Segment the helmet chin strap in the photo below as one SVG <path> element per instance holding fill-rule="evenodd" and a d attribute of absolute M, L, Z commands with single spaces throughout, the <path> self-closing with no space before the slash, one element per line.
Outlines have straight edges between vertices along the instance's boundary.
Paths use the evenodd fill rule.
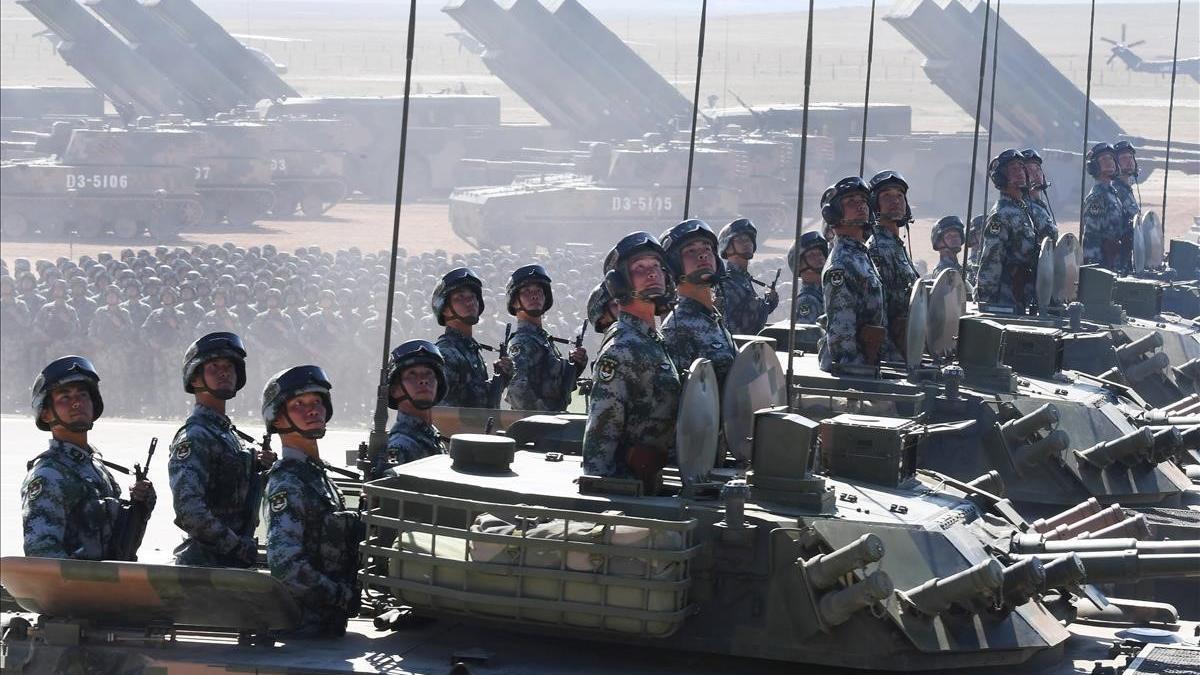
<path fill-rule="evenodd" d="M 290 416 L 285 407 L 283 411 L 284 416 L 290 425 L 290 427 L 283 429 L 274 429 L 275 432 L 281 435 L 292 433 L 296 433 L 307 439 L 316 440 L 324 437 L 326 430 L 324 425 L 318 429 L 306 430 L 300 430 Z"/>
<path fill-rule="evenodd" d="M 89 431 L 94 427 L 94 421 L 74 423 L 68 423 L 61 420 L 56 410 L 51 405 L 51 411 L 53 419 L 50 423 L 51 428 L 58 426 L 63 427 L 73 433 L 81 433 Z"/>
<path fill-rule="evenodd" d="M 517 301 L 517 309 L 531 317 L 537 318 L 542 316 L 545 312 L 545 308 L 533 309 L 528 309 L 525 307 L 518 292 Z"/>
<path fill-rule="evenodd" d="M 680 280 L 684 282 L 699 285 L 715 285 L 717 277 L 714 270 L 698 270 L 693 272 L 682 275 Z"/>
<path fill-rule="evenodd" d="M 193 385 L 194 393 L 206 392 L 211 394 L 218 399 L 227 401 L 236 397 L 237 393 L 237 389 L 213 389 L 208 386 L 207 378 L 204 372 L 201 363 L 201 369 L 200 376 L 202 384 L 199 386 Z"/>
<path fill-rule="evenodd" d="M 450 319 L 464 323 L 464 324 L 473 326 L 479 323 L 480 319 L 479 315 L 464 317 L 458 314 L 453 307 L 452 303 L 446 303 L 450 311 Z"/>
<path fill-rule="evenodd" d="M 397 398 L 397 404 L 403 401 L 407 400 L 416 408 L 423 411 L 431 409 L 434 405 L 434 401 L 419 401 L 413 398 L 404 384 L 403 380 L 398 382 L 403 393 L 403 396 Z"/>

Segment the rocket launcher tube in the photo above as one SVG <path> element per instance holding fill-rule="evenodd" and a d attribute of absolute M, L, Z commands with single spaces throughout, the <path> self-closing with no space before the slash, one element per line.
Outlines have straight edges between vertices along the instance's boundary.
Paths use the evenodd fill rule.
<path fill-rule="evenodd" d="M 1150 376 L 1163 373 L 1169 366 L 1169 356 L 1163 352 L 1157 352 L 1145 360 L 1126 366 L 1124 373 L 1127 380 L 1135 383 L 1143 380 Z"/>
<path fill-rule="evenodd" d="M 1137 537 L 1150 535 L 1149 527 L 1143 514 L 1136 514 L 1106 528 L 1091 532 L 1081 534 L 1079 538 L 1084 539 L 1100 539 L 1119 537 Z"/>
<path fill-rule="evenodd" d="M 1116 349 L 1118 360 L 1124 365 L 1130 365 L 1136 362 L 1138 358 L 1150 352 L 1163 346 L 1163 338 L 1156 332 L 1152 332 L 1142 337 Z"/>
<path fill-rule="evenodd" d="M 1004 578 L 1004 567 L 993 557 L 972 567 L 947 577 L 936 577 L 901 594 L 907 602 L 922 613 L 931 616 L 936 616 L 955 604 L 969 606 L 970 601 L 992 597 L 1001 590 Z"/>
<path fill-rule="evenodd" d="M 1051 426 L 1059 421 L 1059 412 L 1053 404 L 1047 403 L 1026 415 L 1005 423 L 1000 427 L 1005 441 L 1011 445 L 1022 442 L 1034 433 L 1040 430 Z"/>
<path fill-rule="evenodd" d="M 1118 461 L 1128 465 L 1133 465 L 1137 463 L 1145 452 L 1151 449 L 1153 445 L 1153 435 L 1149 429 L 1141 428 L 1117 439 L 1099 443 L 1088 449 L 1074 451 L 1077 458 L 1099 469 L 1104 469 Z"/>
<path fill-rule="evenodd" d="M 1155 440 L 1151 452 L 1151 459 L 1154 463 L 1170 460 L 1185 448 L 1183 430 L 1171 425 L 1170 427 L 1150 428 Z M 1200 426 L 1194 428 L 1200 431 Z"/>
<path fill-rule="evenodd" d="M 1111 506 L 1075 523 L 1057 528 L 1044 534 L 1046 539 L 1072 539 L 1084 533 L 1099 530 L 1121 522 L 1124 518 L 1124 512 L 1118 503 Z"/>
<path fill-rule="evenodd" d="M 1008 607 L 1015 607 L 1025 604 L 1031 598 L 1038 593 L 1045 583 L 1046 575 L 1042 561 L 1035 557 L 1022 559 L 1004 569 L 1002 586 L 1004 602 Z"/>
<path fill-rule="evenodd" d="M 1070 588 L 1078 585 L 1083 582 L 1086 576 L 1086 568 L 1078 554 L 1071 552 L 1066 555 L 1062 555 L 1044 563 L 1044 578 L 1042 590 L 1062 588 Z"/>
<path fill-rule="evenodd" d="M 1200 554 L 1200 540 L 1158 541 L 1143 541 L 1135 538 L 1083 539 L 1076 539 L 1057 541 L 1038 541 L 1021 534 L 1011 542 L 1014 553 L 1040 553 L 1055 554 L 1135 550 L 1140 553 L 1161 554 Z"/>
<path fill-rule="evenodd" d="M 1003 496 L 1005 492 L 1005 487 L 1003 480 L 998 471 L 992 470 L 967 483 L 967 485 L 996 496 Z"/>
<path fill-rule="evenodd" d="M 1070 443 L 1069 434 L 1058 428 L 1042 439 L 1031 444 L 1017 448 L 1012 451 L 1013 459 L 1017 466 L 1027 468 L 1035 465 L 1052 455 L 1060 452 L 1068 448 Z"/>
<path fill-rule="evenodd" d="M 894 584 L 885 571 L 878 570 L 865 577 L 862 581 L 855 583 L 844 589 L 828 593 L 822 597 L 819 603 L 819 609 L 822 620 L 829 625 L 839 625 L 850 619 L 853 614 L 891 595 L 894 590 Z"/>
<path fill-rule="evenodd" d="M 1071 524 L 1095 514 L 1101 510 L 1099 503 L 1095 498 L 1090 498 L 1077 505 L 1048 518 L 1035 520 L 1031 525 L 1032 530 L 1039 532 L 1045 532 L 1053 530 L 1057 527 Z"/>
<path fill-rule="evenodd" d="M 836 584 L 841 577 L 853 570 L 861 568 L 867 564 L 881 559 L 885 552 L 882 540 L 874 533 L 866 533 L 854 542 L 832 552 L 818 555 L 803 562 L 806 576 L 814 588 L 821 589 L 829 588 Z"/>

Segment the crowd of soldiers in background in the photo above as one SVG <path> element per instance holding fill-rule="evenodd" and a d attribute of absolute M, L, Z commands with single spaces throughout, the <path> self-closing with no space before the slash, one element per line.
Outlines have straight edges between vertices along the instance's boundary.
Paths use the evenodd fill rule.
<path fill-rule="evenodd" d="M 327 253 L 314 245 L 285 252 L 271 245 L 245 248 L 229 244 L 130 250 L 69 259 L 0 261 L 0 353 L 4 376 L 0 380 L 0 400 L 6 413 L 26 411 L 28 388 L 40 365 L 65 354 L 87 354 L 102 370 L 106 390 L 121 393 L 110 398 L 110 415 L 172 419 L 186 415 L 191 403 L 178 386 L 179 359 L 189 343 L 210 331 L 232 331 L 244 337 L 248 347 L 248 390 L 259 391 L 269 374 L 296 363 L 320 363 L 338 385 L 338 418 L 361 419 L 374 408 L 387 304 L 388 260 L 386 251 L 364 253 L 354 248 Z M 588 295 L 596 286 L 605 249 L 583 245 L 545 251 L 482 250 L 465 254 L 398 252 L 391 345 L 416 337 L 432 339 L 443 331 L 431 311 L 431 293 L 445 271 L 468 265 L 483 278 L 486 308 L 474 334 L 481 343 L 497 349 L 512 318 L 506 311 L 505 286 L 513 270 L 532 261 L 541 262 L 554 281 L 555 306 L 544 318 L 545 329 L 557 338 L 574 339 L 585 320 Z M 785 262 L 778 255 L 752 259 L 750 273 L 769 280 Z M 254 406 L 240 401 L 231 416 L 256 415 Z M 781 297 L 788 298 L 787 273 L 778 285 Z M 780 306 L 769 320 L 786 318 L 786 306 Z M 588 330 L 588 345 L 598 345 L 600 336 Z"/>

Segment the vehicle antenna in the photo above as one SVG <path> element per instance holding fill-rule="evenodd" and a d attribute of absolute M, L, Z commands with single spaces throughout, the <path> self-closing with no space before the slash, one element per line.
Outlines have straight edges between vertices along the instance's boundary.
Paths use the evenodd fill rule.
<path fill-rule="evenodd" d="M 973 214 L 975 180 L 978 157 L 978 140 L 982 103 L 983 85 L 986 69 L 986 60 L 991 0 L 986 0 L 985 7 L 985 17 L 979 65 L 979 77 L 976 108 L 974 119 L 974 131 L 972 149 L 971 169 L 968 179 L 968 200 L 965 223 L 969 229 Z M 963 247 L 963 255 L 962 270 L 967 270 L 969 266 L 970 237 L 966 237 Z"/>
<path fill-rule="evenodd" d="M 699 100 L 702 63 L 703 58 L 706 29 L 707 0 L 703 0 L 701 10 L 694 91 L 687 173 L 685 190 L 683 219 L 688 220 L 690 211 L 690 195 L 692 183 Z"/>
<path fill-rule="evenodd" d="M 383 348 L 373 425 L 369 436 L 367 458 L 370 463 L 362 472 L 364 479 L 370 478 L 368 469 L 386 446 L 387 440 L 386 428 L 388 404 L 387 364 L 390 351 L 391 332 L 394 309 L 397 258 L 402 203 L 412 75 L 412 68 L 415 40 L 416 0 L 410 0 L 406 50 L 406 57 L 398 163 L 398 171 L 395 194 L 386 311 L 386 318 L 384 322 Z"/>
<path fill-rule="evenodd" d="M 1171 74 L 1166 143 L 1163 172 L 1164 176 L 1161 216 L 1162 239 L 1166 242 L 1167 186 L 1169 177 L 1172 136 L 1173 111 L 1175 95 L 1178 56 L 1180 17 L 1182 0 L 1177 0 L 1177 12 Z"/>
<path fill-rule="evenodd" d="M 989 115 L 985 156 L 990 161 L 992 154 L 992 146 L 996 83 L 998 64 L 998 40 L 1001 21 L 1000 16 L 1001 0 L 996 0 L 996 23 L 992 31 L 993 48 L 992 52 L 991 77 L 989 100 Z M 984 189 L 981 207 L 986 213 L 988 207 L 988 199 L 991 180 L 986 178 L 983 182 Z"/>
<path fill-rule="evenodd" d="M 858 174 L 861 178 L 865 171 L 865 162 L 866 142 L 868 130 L 868 121 L 872 70 L 875 27 L 876 0 L 872 0 L 870 12 L 868 40 L 866 70 L 866 74 L 860 154 Z"/>
<path fill-rule="evenodd" d="M 1082 159 L 1080 169 L 1079 225 L 1079 238 L 1082 243 L 1084 234 L 1083 227 L 1083 207 L 1086 194 L 1085 189 L 1085 184 L 1087 172 L 1088 133 L 1090 120 L 1091 90 L 1093 66 L 1094 31 L 1095 9 L 1095 0 L 1091 0 L 1088 54 L 1087 60 L 1085 102 Z"/>
<path fill-rule="evenodd" d="M 812 73 L 813 29 L 814 19 L 814 0 L 809 0 L 805 49 L 804 85 L 798 180 L 797 203 L 793 245 L 798 257 L 800 253 L 800 242 L 803 226 L 803 212 L 805 192 L 805 181 L 807 150 L 807 141 Z M 794 354 L 796 338 L 796 291 L 800 266 L 798 261 L 792 268 L 791 303 L 789 310 L 788 352 L 785 388 L 787 395 L 787 406 L 792 407 L 792 383 L 794 371 Z"/>

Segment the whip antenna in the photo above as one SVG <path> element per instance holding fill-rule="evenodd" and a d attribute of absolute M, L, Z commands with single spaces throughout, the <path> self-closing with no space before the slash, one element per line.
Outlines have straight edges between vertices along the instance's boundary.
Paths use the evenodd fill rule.
<path fill-rule="evenodd" d="M 814 0 L 809 0 L 808 7 L 802 118 L 802 132 L 800 142 L 800 153 L 798 183 L 798 196 L 793 244 L 797 259 L 792 271 L 791 304 L 789 311 L 788 354 L 785 384 L 787 395 L 787 406 L 792 407 L 792 383 L 794 371 L 794 361 L 796 318 L 796 303 L 801 251 L 800 244 L 803 225 L 802 219 L 805 191 L 805 184 L 807 141 L 812 73 L 812 60 L 814 9 Z"/>
<path fill-rule="evenodd" d="M 858 173 L 860 177 L 865 173 L 865 156 L 868 127 L 869 106 L 873 56 L 873 50 L 875 27 L 876 0 L 872 0 L 870 13 L 867 56 L 866 75 L 861 141 L 860 148 L 860 157 Z"/>
<path fill-rule="evenodd" d="M 1093 67 L 1095 0 L 1091 0 L 1088 54 L 1087 61 L 1085 102 L 1082 157 L 1080 173 L 1079 220 L 1079 236 L 1082 243 L 1084 232 L 1083 216 L 1084 212 L 1083 208 L 1086 194 L 1085 189 L 1088 146 L 1088 135 L 1090 116 L 1091 90 Z"/>
<path fill-rule="evenodd" d="M 996 15 L 997 21 L 992 32 L 993 45 L 992 56 L 992 68 L 989 101 L 989 116 L 985 156 L 989 161 L 992 156 L 992 143 L 997 73 L 998 67 L 998 40 L 1000 25 L 1000 18 L 1001 0 L 996 0 Z M 985 214 L 988 208 L 988 197 L 991 180 L 985 178 L 982 205 Z"/>
<path fill-rule="evenodd" d="M 987 0 L 985 7 L 985 17 L 983 35 L 980 54 L 977 99 L 974 121 L 971 167 L 968 182 L 968 201 L 965 224 L 969 229 L 973 212 L 974 184 L 976 174 L 978 155 L 978 138 L 982 105 L 983 85 L 986 69 L 986 60 L 991 0 Z M 970 237 L 966 237 L 964 243 L 962 268 L 964 272 L 968 269 L 970 242 Z"/>
<path fill-rule="evenodd" d="M 410 0 L 406 50 L 406 58 L 397 177 L 394 206 L 386 315 L 384 325 L 383 348 L 373 425 L 369 436 L 367 458 L 370 464 L 362 469 L 365 478 L 368 474 L 368 470 L 386 446 L 387 440 L 386 430 L 388 393 L 387 366 L 390 349 L 392 321 L 394 313 L 394 301 L 399 233 L 403 194 L 404 176 L 409 117 L 412 68 L 415 40 L 416 0 Z"/>
<path fill-rule="evenodd" d="M 701 72 L 706 30 L 706 20 L 707 0 L 703 0 L 702 4 L 700 21 L 695 80 L 687 172 L 684 201 L 684 212 L 683 219 L 688 220 L 690 211 L 690 197 L 692 181 L 695 150 L 696 131 L 698 114 L 698 105 L 700 92 Z"/>
<path fill-rule="evenodd" d="M 1162 236 L 1163 241 L 1166 241 L 1167 188 L 1168 183 L 1172 135 L 1173 111 L 1177 70 L 1180 18 L 1182 0 L 1177 0 L 1177 12 L 1171 74 L 1167 132 L 1164 162 L 1164 176 L 1161 220 Z M 1155 263 L 1160 264 L 1161 260 Z"/>

